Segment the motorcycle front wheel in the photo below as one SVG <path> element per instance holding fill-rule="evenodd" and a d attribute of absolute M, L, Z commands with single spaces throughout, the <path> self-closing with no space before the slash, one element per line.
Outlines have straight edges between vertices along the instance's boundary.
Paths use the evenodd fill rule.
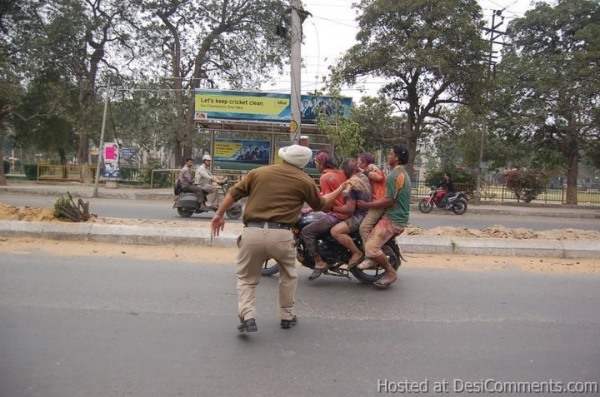
<path fill-rule="evenodd" d="M 433 206 L 430 201 L 424 199 L 420 201 L 419 202 L 418 207 L 421 212 L 424 213 L 428 213 L 432 211 L 433 207 Z"/>
<path fill-rule="evenodd" d="M 261 269 L 261 275 L 264 276 L 271 276 L 278 273 L 279 271 L 279 266 L 277 262 L 273 259 L 268 259 L 268 260 L 264 262 L 263 266 Z"/>
<path fill-rule="evenodd" d="M 464 199 L 460 199 L 453 203 L 452 210 L 456 215 L 461 215 L 465 213 L 467 209 L 467 203 Z"/>
<path fill-rule="evenodd" d="M 184 218 L 188 218 L 192 216 L 194 212 L 194 210 L 185 209 L 185 208 L 180 207 L 176 209 L 179 216 Z"/>
<path fill-rule="evenodd" d="M 351 273 L 359 280 L 367 284 L 371 284 L 377 281 L 383 277 L 385 273 L 381 267 L 373 268 L 374 269 L 361 270 L 356 266 L 350 269 Z M 384 253 L 388 258 L 393 268 L 397 270 L 401 264 L 400 254 L 394 249 L 392 244 L 388 242 L 382 248 Z"/>

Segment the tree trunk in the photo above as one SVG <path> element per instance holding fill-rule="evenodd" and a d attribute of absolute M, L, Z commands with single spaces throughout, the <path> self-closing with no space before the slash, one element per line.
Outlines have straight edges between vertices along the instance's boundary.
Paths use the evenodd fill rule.
<path fill-rule="evenodd" d="M 0 138 L 0 186 L 8 185 L 7 184 L 7 182 L 6 177 L 4 173 L 4 168 L 3 149 L 3 139 L 1 135 Z"/>
<path fill-rule="evenodd" d="M 577 205 L 578 202 L 577 197 L 577 188 L 578 170 L 579 154 L 577 150 L 575 150 L 570 153 L 568 160 L 567 181 L 566 204 Z"/>
<path fill-rule="evenodd" d="M 412 181 L 416 181 L 415 164 L 418 138 L 416 133 L 412 132 L 409 136 L 407 140 L 409 155 L 409 161 L 406 167 L 406 169 L 411 178 Z"/>

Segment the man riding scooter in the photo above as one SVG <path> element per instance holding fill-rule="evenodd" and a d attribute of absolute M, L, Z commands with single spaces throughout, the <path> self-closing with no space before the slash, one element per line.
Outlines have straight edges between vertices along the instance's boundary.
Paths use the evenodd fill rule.
<path fill-rule="evenodd" d="M 192 176 L 193 159 L 187 158 L 182 168 L 179 173 L 177 181 L 178 189 L 182 192 L 196 193 L 197 195 L 202 193 L 202 189 L 198 186 L 193 185 L 194 180 Z"/>
<path fill-rule="evenodd" d="M 217 188 L 213 183 L 222 183 L 224 179 L 217 176 L 214 176 L 210 170 L 212 159 L 209 154 L 205 154 L 202 158 L 202 164 L 196 169 L 194 183 L 197 186 L 206 194 L 206 207 L 214 210 L 218 207 L 217 196 Z"/>

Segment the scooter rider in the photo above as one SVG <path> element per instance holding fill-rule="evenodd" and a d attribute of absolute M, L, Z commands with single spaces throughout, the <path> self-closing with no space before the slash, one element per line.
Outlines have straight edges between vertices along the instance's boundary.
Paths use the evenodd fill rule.
<path fill-rule="evenodd" d="M 218 205 L 217 200 L 216 188 L 213 183 L 219 183 L 223 181 L 222 178 L 213 175 L 210 170 L 212 159 L 209 154 L 205 154 L 202 158 L 202 163 L 196 170 L 194 184 L 200 187 L 206 195 L 206 206 L 212 209 L 216 209 Z"/>
<path fill-rule="evenodd" d="M 180 187 L 182 192 L 188 192 L 197 194 L 202 194 L 202 190 L 200 187 L 193 184 L 194 180 L 192 176 L 193 159 L 187 158 L 182 168 L 179 173 L 177 182 Z"/>

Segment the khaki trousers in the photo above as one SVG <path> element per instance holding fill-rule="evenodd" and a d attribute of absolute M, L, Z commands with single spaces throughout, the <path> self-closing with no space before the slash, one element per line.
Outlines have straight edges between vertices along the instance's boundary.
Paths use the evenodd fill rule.
<path fill-rule="evenodd" d="M 274 229 L 251 227 L 245 227 L 242 231 L 239 242 L 239 249 L 237 263 L 238 316 L 243 320 L 256 317 L 256 289 L 261 277 L 261 268 L 267 259 L 275 259 L 279 264 L 280 273 L 279 284 L 280 319 L 290 320 L 295 316 L 294 307 L 294 302 L 297 285 L 297 274 L 295 266 L 295 252 L 293 235 L 290 230 L 282 229 Z"/>
<path fill-rule="evenodd" d="M 217 207 L 219 203 L 217 203 L 217 188 L 211 184 L 206 183 L 204 184 L 199 185 L 206 195 L 206 201 L 205 205 L 208 207 Z"/>
<path fill-rule="evenodd" d="M 361 223 L 359 228 L 359 232 L 363 243 L 363 247 L 365 246 L 368 239 L 369 235 L 385 211 L 385 209 L 372 208 L 368 210 L 368 211 Z"/>

